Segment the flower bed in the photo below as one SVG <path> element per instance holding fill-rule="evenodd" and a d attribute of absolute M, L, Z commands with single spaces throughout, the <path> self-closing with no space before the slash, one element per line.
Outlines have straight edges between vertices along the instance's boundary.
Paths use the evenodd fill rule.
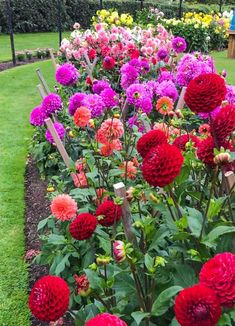
<path fill-rule="evenodd" d="M 42 173 L 49 178 L 48 196 L 51 202 L 51 215 L 40 222 L 38 227 L 43 245 L 37 262 L 50 264 L 50 276 L 45 276 L 34 285 L 29 298 L 30 309 L 37 318 L 47 322 L 58 320 L 68 309 L 78 325 L 209 325 L 228 325 L 234 323 L 235 281 L 235 259 L 233 242 L 235 230 L 234 205 L 234 140 L 232 136 L 235 125 L 235 88 L 226 84 L 226 73 L 217 74 L 212 58 L 199 53 L 185 54 L 179 61 L 178 56 L 188 47 L 182 37 L 174 37 L 161 26 L 149 29 L 109 26 L 105 23 L 97 23 L 90 30 L 80 31 L 78 23 L 69 40 L 63 40 L 61 47 L 61 65 L 57 67 L 55 92 L 45 96 L 41 104 L 31 112 L 30 121 L 36 128 L 31 151 L 37 160 Z"/>

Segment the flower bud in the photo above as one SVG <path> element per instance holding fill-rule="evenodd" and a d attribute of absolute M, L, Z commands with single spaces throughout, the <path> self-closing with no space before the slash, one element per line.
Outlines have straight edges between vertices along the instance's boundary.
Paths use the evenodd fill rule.
<path fill-rule="evenodd" d="M 55 190 L 56 189 L 52 186 L 50 184 L 47 188 L 47 192 L 54 192 Z"/>
<path fill-rule="evenodd" d="M 120 263 L 122 262 L 126 259 L 126 255 L 125 246 L 124 242 L 119 240 L 115 240 L 117 241 L 114 241 L 113 246 L 113 251 L 115 259 L 118 262 L 116 263 Z"/>
<path fill-rule="evenodd" d="M 90 119 L 88 123 L 88 126 L 93 129 L 95 126 L 94 120 L 92 119 Z"/>
<path fill-rule="evenodd" d="M 110 262 L 112 258 L 109 256 L 99 255 L 96 259 L 97 266 L 98 265 L 102 265 L 100 266 L 108 265 Z"/>
<path fill-rule="evenodd" d="M 91 290 L 89 282 L 87 277 L 86 274 L 81 274 L 83 275 L 79 276 L 75 274 L 74 277 L 73 275 L 76 285 L 75 294 L 83 297 L 87 297 L 91 292 Z"/>
<path fill-rule="evenodd" d="M 70 138 L 74 138 L 74 134 L 73 131 L 69 131 L 69 133 L 68 134 Z"/>
<path fill-rule="evenodd" d="M 167 262 L 163 257 L 159 256 L 158 255 L 155 259 L 154 267 L 156 267 L 160 266 L 165 267 L 165 266 Z"/>
<path fill-rule="evenodd" d="M 218 165 L 220 164 L 224 164 L 229 163 L 232 161 L 232 158 L 230 154 L 228 153 L 221 153 L 217 154 L 214 158 L 214 163 Z"/>
<path fill-rule="evenodd" d="M 153 192 L 152 194 L 151 192 L 149 196 L 152 201 L 157 204 L 159 203 L 159 199 L 155 196 L 154 196 Z"/>
<path fill-rule="evenodd" d="M 97 264 L 95 263 L 93 263 L 88 266 L 90 270 L 91 269 L 92 271 L 96 271 L 97 269 Z"/>

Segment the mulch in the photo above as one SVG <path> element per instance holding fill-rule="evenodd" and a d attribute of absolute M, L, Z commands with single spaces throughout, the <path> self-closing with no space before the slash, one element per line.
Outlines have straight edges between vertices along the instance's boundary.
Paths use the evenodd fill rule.
<path fill-rule="evenodd" d="M 17 65 L 13 65 L 12 61 L 2 62 L 0 62 L 0 72 L 5 70 L 14 68 L 20 66 L 30 64 L 35 62 L 48 60 L 50 58 L 41 59 L 35 58 L 30 60 L 19 62 L 18 60 L 16 64 Z"/>
<path fill-rule="evenodd" d="M 26 205 L 25 212 L 25 229 L 26 247 L 26 251 L 31 249 L 36 250 L 40 250 L 40 242 L 37 231 L 37 226 L 39 221 L 47 217 L 50 213 L 49 205 L 50 205 L 49 201 L 46 198 L 46 193 L 47 183 L 40 179 L 39 173 L 35 163 L 31 158 L 29 158 L 26 165 L 25 178 L 25 201 Z M 31 289 L 35 282 L 43 276 L 48 274 L 49 270 L 48 266 L 44 266 L 33 263 L 29 268 L 29 288 Z M 31 326 L 46 326 L 49 324 L 38 321 L 35 317 L 31 316 L 30 320 L 31 322 Z M 69 317 L 65 317 L 64 326 L 70 326 L 74 325 Z"/>

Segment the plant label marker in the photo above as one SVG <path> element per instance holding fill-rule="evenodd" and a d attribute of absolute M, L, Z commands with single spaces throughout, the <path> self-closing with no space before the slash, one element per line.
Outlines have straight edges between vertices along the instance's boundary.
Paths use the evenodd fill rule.
<path fill-rule="evenodd" d="M 176 110 L 179 110 L 183 108 L 185 103 L 185 102 L 184 98 L 185 94 L 187 88 L 185 87 L 183 87 L 181 91 L 180 95 L 176 108 Z"/>
<path fill-rule="evenodd" d="M 36 72 L 38 76 L 38 77 L 42 84 L 47 94 L 51 93 L 50 92 L 50 90 L 42 73 L 39 67 L 37 70 L 36 68 Z"/>
<path fill-rule="evenodd" d="M 151 126 L 148 120 L 148 117 L 146 113 L 143 113 L 141 116 L 143 117 L 143 121 L 144 127 L 146 132 L 149 132 L 151 130 Z"/>
<path fill-rule="evenodd" d="M 133 231 L 132 230 L 132 219 L 130 207 L 128 200 L 127 202 L 126 193 L 126 188 L 123 182 L 119 182 L 119 183 L 114 184 L 114 192 L 116 196 L 121 198 L 123 201 L 122 206 L 121 204 L 122 212 L 122 217 L 123 225 L 125 232 L 126 237 L 128 241 L 134 244 L 134 246 L 137 246 L 137 242 L 136 237 Z"/>
<path fill-rule="evenodd" d="M 52 49 L 49 49 L 50 56 L 54 67 L 55 71 L 57 70 L 57 65 L 54 54 Z"/>

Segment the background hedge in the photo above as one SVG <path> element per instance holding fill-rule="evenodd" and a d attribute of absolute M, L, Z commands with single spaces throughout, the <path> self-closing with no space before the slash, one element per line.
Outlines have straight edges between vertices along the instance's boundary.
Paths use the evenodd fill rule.
<path fill-rule="evenodd" d="M 13 23 L 15 32 L 43 32 L 56 31 L 58 24 L 58 13 L 57 0 L 11 0 L 13 11 Z M 63 30 L 70 30 L 76 21 L 80 23 L 84 29 L 85 28 L 89 27 L 91 18 L 99 8 L 99 0 L 62 0 L 62 26 Z M 127 1 L 123 1 L 103 0 L 103 8 L 115 8 L 120 12 L 128 12 L 135 16 L 137 11 L 140 10 L 140 1 L 131 0 Z M 144 7 L 154 6 L 162 10 L 167 18 L 177 17 L 179 10 L 179 1 L 175 1 L 169 4 L 165 1 L 160 2 L 155 0 L 149 1 L 144 0 Z M 7 32 L 7 27 L 4 0 L 0 0 L 0 31 Z M 201 11 L 208 12 L 212 9 L 210 6 L 190 4 L 190 5 L 183 4 L 183 11 Z M 212 1 L 215 2 L 220 0 L 201 0 L 203 3 Z M 233 0 L 225 0 L 228 1 L 235 1 Z"/>

